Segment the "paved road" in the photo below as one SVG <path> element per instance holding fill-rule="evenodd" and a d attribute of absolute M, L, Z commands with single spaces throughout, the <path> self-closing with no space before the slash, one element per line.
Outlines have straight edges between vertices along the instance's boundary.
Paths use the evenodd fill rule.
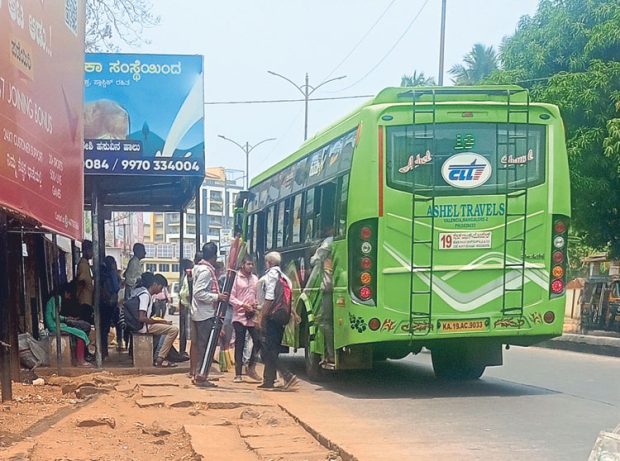
<path fill-rule="evenodd" d="M 301 392 L 274 396 L 297 416 L 361 459 L 380 459 L 539 460 L 586 460 L 599 431 L 613 429 L 620 421 L 620 358 L 597 356 L 564 351 L 514 347 L 509 351 L 504 351 L 504 367 L 489 368 L 481 380 L 468 383 L 444 383 L 434 380 L 428 352 L 399 361 L 387 361 L 376 366 L 375 370 L 342 374 L 318 386 L 303 383 Z M 285 362 L 302 377 L 303 360 L 298 356 L 286 358 Z"/>

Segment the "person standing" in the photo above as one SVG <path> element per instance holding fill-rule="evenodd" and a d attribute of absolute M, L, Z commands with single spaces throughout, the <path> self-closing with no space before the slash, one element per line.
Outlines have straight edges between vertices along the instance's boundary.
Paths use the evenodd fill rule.
<path fill-rule="evenodd" d="M 82 241 L 82 256 L 78 263 L 76 276 L 77 284 L 77 297 L 79 305 L 79 319 L 88 322 L 92 325 L 94 321 L 93 315 L 94 285 L 90 262 L 93 257 L 93 243 L 89 240 Z"/>
<path fill-rule="evenodd" d="M 194 264 L 190 259 L 183 259 L 181 263 L 182 273 L 182 278 L 180 283 L 179 298 L 179 318 L 180 340 L 179 352 L 182 354 L 186 354 L 187 344 L 187 337 L 189 332 L 191 300 L 190 297 L 190 286 Z"/>
<path fill-rule="evenodd" d="M 193 367 L 192 372 L 194 379 L 199 375 L 207 350 L 209 336 L 213 328 L 216 317 L 217 305 L 219 301 L 228 302 L 229 294 L 219 292 L 218 279 L 214 265 L 217 260 L 218 247 L 214 242 L 207 242 L 202 249 L 202 259 L 194 266 L 193 275 L 192 324 L 192 344 L 191 353 L 195 356 L 192 360 Z"/>
<path fill-rule="evenodd" d="M 146 257 L 146 253 L 145 246 L 139 242 L 133 245 L 133 256 L 129 261 L 125 273 L 125 300 L 129 299 L 132 295 L 132 291 L 136 288 L 139 279 L 142 273 L 142 265 L 141 260 Z"/>
<path fill-rule="evenodd" d="M 149 334 L 163 337 L 163 339 L 154 363 L 155 366 L 165 368 L 177 366 L 166 359 L 174 341 L 178 335 L 178 328 L 172 325 L 172 322 L 161 319 L 152 318 L 152 297 L 160 292 L 168 283 L 165 277 L 160 274 L 153 274 L 149 272 L 144 272 L 139 279 L 139 283 L 132 296 L 137 296 L 139 299 L 139 321 L 144 324 L 142 328 L 138 333 Z"/>
<path fill-rule="evenodd" d="M 230 295 L 230 302 L 233 312 L 232 323 L 235 334 L 235 367 L 236 375 L 233 382 L 238 383 L 242 382 L 242 376 L 243 356 L 246 340 L 246 332 L 250 335 L 253 342 L 252 350 L 248 364 L 247 374 L 252 380 L 261 381 L 255 369 L 256 359 L 260 344 L 255 322 L 257 313 L 257 295 L 258 277 L 253 273 L 254 263 L 251 256 L 246 255 L 242 262 L 240 270 L 237 274 Z"/>
<path fill-rule="evenodd" d="M 113 256 L 105 256 L 104 263 L 101 267 L 101 294 L 100 301 L 101 323 L 102 334 L 101 335 L 101 343 L 102 357 L 105 359 L 108 355 L 108 341 L 110 329 L 114 318 L 115 312 L 118 306 L 118 293 L 120 289 L 120 280 L 117 273 L 117 266 L 116 261 Z"/>
<path fill-rule="evenodd" d="M 321 308 L 317 319 L 323 328 L 326 354 L 324 361 L 329 364 L 335 364 L 333 313 L 333 264 L 332 251 L 334 236 L 334 226 L 328 226 L 323 235 L 324 239 L 310 260 L 311 265 L 320 277 L 321 303 Z"/>
<path fill-rule="evenodd" d="M 152 316 L 164 319 L 167 312 L 167 306 L 173 301 L 166 286 L 162 291 L 154 296 L 153 301 L 153 309 Z"/>
<path fill-rule="evenodd" d="M 125 332 L 121 320 L 121 312 L 125 298 L 125 283 L 121 275 L 121 270 L 117 271 L 120 287 L 117 298 L 118 300 L 117 305 L 115 309 L 114 319 L 113 321 L 116 326 L 116 337 L 117 345 L 116 347 L 119 352 L 124 349 L 124 344 L 129 345 L 129 332 Z"/>
<path fill-rule="evenodd" d="M 288 389 L 297 384 L 298 380 L 296 376 L 281 365 L 278 361 L 280 349 L 285 327 L 273 317 L 276 307 L 283 302 L 283 291 L 278 285 L 285 282 L 288 286 L 289 294 L 292 287 L 290 279 L 280 270 L 281 256 L 279 252 L 270 252 L 265 255 L 265 263 L 267 271 L 263 278 L 264 302 L 261 311 L 261 332 L 262 336 L 261 347 L 261 354 L 264 365 L 263 383 L 257 387 L 263 390 L 270 390 L 275 388 L 276 371 L 279 372 L 284 381 L 283 389 Z"/>

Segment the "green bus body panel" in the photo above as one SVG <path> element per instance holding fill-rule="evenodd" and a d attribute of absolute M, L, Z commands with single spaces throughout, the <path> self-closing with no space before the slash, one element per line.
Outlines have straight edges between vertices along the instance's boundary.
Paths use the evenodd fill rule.
<path fill-rule="evenodd" d="M 406 96 L 407 88 L 387 88 L 358 110 L 310 140 L 297 152 L 253 180 L 253 187 L 332 139 L 359 126 L 359 141 L 353 155 L 348 193 L 347 226 L 364 219 L 378 218 L 376 307 L 354 303 L 349 290 L 349 247 L 347 239 L 336 240 L 333 247 L 334 269 L 334 335 L 336 348 L 360 344 L 398 342 L 426 345 L 454 338 L 497 338 L 498 342 L 527 345 L 562 334 L 565 303 L 565 295 L 551 298 L 549 292 L 552 239 L 552 214 L 570 217 L 569 174 L 563 124 L 557 107 L 547 104 L 529 103 L 529 123 L 546 126 L 545 180 L 540 184 L 528 189 L 527 228 L 523 315 L 502 315 L 504 260 L 504 216 L 498 211 L 506 195 L 443 195 L 435 197 L 435 206 L 444 209 L 447 215 L 435 217 L 433 248 L 418 246 L 417 265 L 433 256 L 432 312 L 430 326 L 412 320 L 410 311 L 412 218 L 412 193 L 388 187 L 386 176 L 386 146 L 382 147 L 383 158 L 380 166 L 379 134 L 382 129 L 384 141 L 387 126 L 412 124 L 412 99 Z M 505 123 L 507 110 L 502 102 L 502 92 L 517 91 L 518 87 L 445 88 L 433 105 L 424 96 L 415 105 L 435 110 L 435 124 L 466 122 Z M 440 233 L 479 231 L 490 232 L 491 248 L 439 250 Z M 323 353 L 320 319 L 313 318 L 320 299 L 318 282 L 305 287 L 302 301 L 299 286 L 294 292 L 299 305 L 310 311 L 314 352 Z M 453 332 L 440 329 L 440 321 L 481 321 L 481 331 Z M 415 234 L 430 236 L 428 219 L 415 222 Z M 415 269 L 415 284 L 428 284 L 428 269 Z M 478 219 L 464 219 L 462 213 L 470 205 L 479 211 Z M 289 331 L 285 337 L 288 344 L 297 347 L 300 334 Z M 432 123 L 432 114 L 420 113 L 416 119 L 417 124 Z M 519 218 L 508 218 L 508 233 L 515 232 L 519 225 Z M 511 123 L 526 123 L 525 113 L 511 117 Z M 517 92 L 510 104 L 525 104 L 524 96 Z M 521 281 L 508 272 L 507 287 L 517 284 Z M 508 248 L 508 259 L 520 259 L 518 252 Z M 543 318 L 548 311 L 554 313 L 554 320 L 548 324 Z M 463 118 L 463 112 L 472 113 L 471 118 Z M 418 207 L 429 206 L 420 201 Z"/>

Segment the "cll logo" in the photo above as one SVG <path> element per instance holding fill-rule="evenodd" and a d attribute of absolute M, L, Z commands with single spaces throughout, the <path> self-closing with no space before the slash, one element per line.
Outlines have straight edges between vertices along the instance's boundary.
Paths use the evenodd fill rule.
<path fill-rule="evenodd" d="M 454 155 L 447 159 L 442 166 L 442 175 L 445 181 L 454 187 L 461 188 L 475 188 L 481 186 L 486 183 L 491 176 L 492 172 L 492 168 L 490 163 L 484 156 L 471 152 Z"/>

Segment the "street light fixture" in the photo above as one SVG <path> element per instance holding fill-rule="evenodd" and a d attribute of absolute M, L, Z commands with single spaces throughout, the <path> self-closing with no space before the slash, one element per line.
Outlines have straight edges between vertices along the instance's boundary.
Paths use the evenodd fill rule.
<path fill-rule="evenodd" d="M 251 151 L 263 143 L 276 140 L 276 138 L 270 138 L 264 139 L 254 145 L 250 145 L 246 140 L 245 145 L 243 145 L 223 135 L 219 134 L 218 137 L 230 142 L 234 144 L 244 151 L 246 155 L 245 186 L 246 190 L 250 189 L 249 188 L 249 155 Z"/>
<path fill-rule="evenodd" d="M 329 79 L 324 81 L 316 86 L 311 86 L 309 83 L 309 76 L 306 72 L 305 79 L 305 85 L 298 85 L 288 78 L 278 73 L 272 71 L 268 71 L 269 74 L 279 77 L 285 80 L 297 88 L 304 97 L 305 105 L 304 139 L 304 142 L 307 138 L 308 124 L 308 108 L 309 98 L 317 89 L 326 84 L 334 81 L 346 78 L 346 75 L 341 76 Z"/>

